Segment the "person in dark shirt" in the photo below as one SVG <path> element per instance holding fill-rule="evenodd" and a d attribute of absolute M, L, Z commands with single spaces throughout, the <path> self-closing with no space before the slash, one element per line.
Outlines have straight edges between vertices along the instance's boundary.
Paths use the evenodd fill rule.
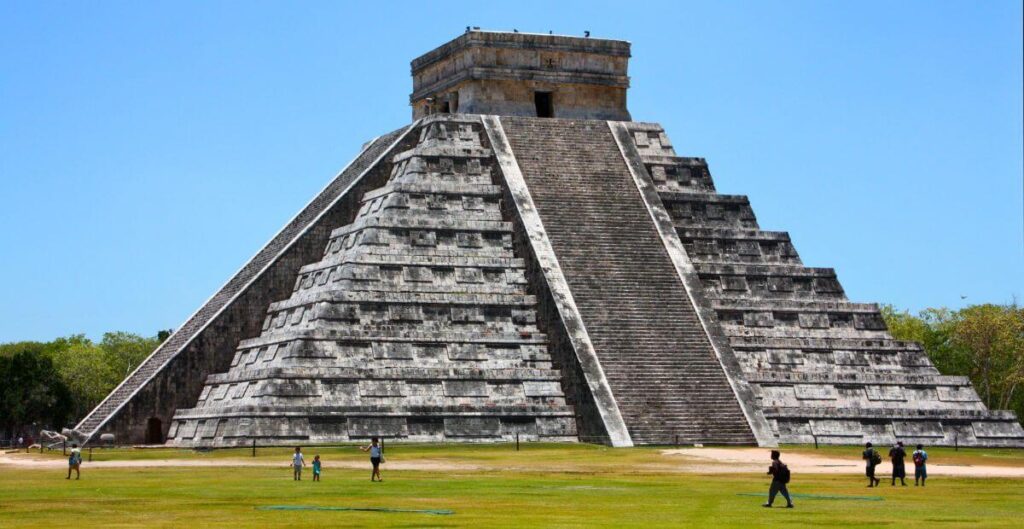
<path fill-rule="evenodd" d="M 866 461 L 866 475 L 869 479 L 869 483 L 868 487 L 873 487 L 879 484 L 880 480 L 875 477 L 875 467 L 876 469 L 878 458 L 871 442 L 866 443 L 866 448 L 862 454 L 862 458 Z"/>
<path fill-rule="evenodd" d="M 788 468 L 780 459 L 780 452 L 777 450 L 771 450 L 771 456 L 772 462 L 767 473 L 772 476 L 772 481 L 770 486 L 768 502 L 762 506 L 771 508 L 775 498 L 779 492 L 787 501 L 787 508 L 793 508 L 794 506 L 788 491 L 787 485 L 790 480 L 790 472 Z"/>
<path fill-rule="evenodd" d="M 895 482 L 897 478 L 901 480 L 902 487 L 907 485 L 905 481 L 906 476 L 905 461 L 906 453 L 902 442 L 897 442 L 897 444 L 890 449 L 889 454 L 892 464 L 892 486 L 895 486 Z"/>

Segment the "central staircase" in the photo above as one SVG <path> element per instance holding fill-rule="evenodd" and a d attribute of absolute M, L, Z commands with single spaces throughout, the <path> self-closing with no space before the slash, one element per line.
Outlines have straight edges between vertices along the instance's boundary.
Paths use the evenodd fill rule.
<path fill-rule="evenodd" d="M 639 444 L 705 443 L 724 444 L 756 444 L 755 438 L 646 207 L 619 152 L 607 122 L 502 117 L 502 123 L 531 194 L 634 443 Z"/>

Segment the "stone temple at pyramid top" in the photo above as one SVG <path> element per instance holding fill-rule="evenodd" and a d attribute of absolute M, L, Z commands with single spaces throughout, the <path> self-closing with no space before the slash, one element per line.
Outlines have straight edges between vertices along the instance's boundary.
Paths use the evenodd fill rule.
<path fill-rule="evenodd" d="M 628 66 L 631 45 L 627 41 L 556 35 L 472 30 L 411 61 L 413 92 L 410 96 L 414 119 L 440 113 L 490 114 L 504 116 L 549 117 L 630 121 L 626 103 L 626 93 L 629 85 Z"/>

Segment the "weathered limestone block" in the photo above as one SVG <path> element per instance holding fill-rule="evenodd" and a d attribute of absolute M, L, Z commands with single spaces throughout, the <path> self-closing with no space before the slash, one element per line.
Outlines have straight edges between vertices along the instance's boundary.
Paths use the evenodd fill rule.
<path fill-rule="evenodd" d="M 937 396 L 938 400 L 949 402 L 980 402 L 980 399 L 974 389 L 969 386 L 954 387 L 944 386 L 936 387 Z"/>
<path fill-rule="evenodd" d="M 451 397 L 487 397 L 489 394 L 487 382 L 481 381 L 472 381 L 450 380 L 442 382 L 444 389 L 444 395 Z"/>
<path fill-rule="evenodd" d="M 389 397 L 393 396 L 398 397 L 403 396 L 405 383 L 401 381 L 385 380 L 364 380 L 359 382 L 359 393 L 362 398 L 371 397 Z"/>
<path fill-rule="evenodd" d="M 1024 433 L 1024 430 L 1019 423 L 997 422 L 974 422 L 972 425 L 976 437 L 1017 439 Z"/>
<path fill-rule="evenodd" d="M 363 439 L 371 437 L 399 438 L 408 436 L 408 426 L 405 418 L 383 417 L 352 417 L 347 420 L 348 428 L 348 438 L 353 439 Z"/>
<path fill-rule="evenodd" d="M 444 432 L 447 437 L 486 437 L 490 436 L 495 437 L 501 434 L 501 422 L 499 418 L 483 417 L 455 417 L 444 419 Z"/>
<path fill-rule="evenodd" d="M 562 395 L 561 384 L 557 381 L 526 381 L 522 383 L 522 388 L 526 396 L 531 397 L 559 397 Z"/>
<path fill-rule="evenodd" d="M 903 388 L 900 386 L 885 386 L 867 385 L 865 388 L 869 400 L 876 401 L 889 401 L 906 402 L 906 395 Z"/>

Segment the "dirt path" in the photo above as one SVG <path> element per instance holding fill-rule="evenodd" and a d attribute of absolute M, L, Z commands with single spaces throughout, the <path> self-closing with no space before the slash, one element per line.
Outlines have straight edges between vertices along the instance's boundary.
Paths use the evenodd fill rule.
<path fill-rule="evenodd" d="M 661 450 L 664 457 L 634 466 L 633 470 L 650 472 L 728 474 L 735 473 L 764 473 L 768 465 L 769 450 L 761 448 L 684 448 Z M 469 463 L 443 459 L 409 459 L 393 458 L 385 465 L 388 470 L 455 471 L 573 472 L 587 469 L 588 464 L 549 463 L 539 464 Z M 149 459 L 84 462 L 83 468 L 205 467 L 270 467 L 289 468 L 288 461 L 272 461 L 265 459 L 226 458 L 222 459 Z M 815 474 L 864 474 L 864 464 L 858 459 L 783 452 L 783 459 L 794 473 Z M 933 463 L 928 465 L 929 476 L 948 476 L 1024 478 L 1024 467 L 984 465 L 954 465 Z M 0 467 L 66 469 L 66 459 L 31 454 L 17 453 L 13 454 L 0 454 Z M 330 468 L 368 469 L 368 461 L 331 460 Z M 877 469 L 880 478 L 890 475 L 891 465 L 884 461 Z M 908 473 L 913 476 L 912 463 L 908 461 Z M 592 470 L 610 470 L 599 465 Z"/>
<path fill-rule="evenodd" d="M 769 463 L 769 450 L 761 448 L 729 449 L 711 448 L 686 448 L 680 449 L 663 450 L 662 454 L 671 457 L 679 457 L 681 460 L 695 462 L 694 467 L 704 469 L 699 471 L 714 472 L 765 472 Z M 786 454 L 784 450 L 782 459 L 794 473 L 833 474 L 863 474 L 865 470 L 863 461 L 851 458 L 839 458 L 797 453 Z M 1003 477 L 1008 478 L 1024 478 L 1024 467 L 968 465 L 956 465 L 929 463 L 927 467 L 929 476 Z M 884 478 L 891 475 L 891 463 L 885 461 L 876 468 L 877 477 Z M 907 461 L 908 477 L 913 478 L 913 462 Z"/>
<path fill-rule="evenodd" d="M 224 459 L 150 459 L 83 462 L 83 468 L 133 468 L 156 467 L 268 467 L 291 468 L 288 461 L 281 462 L 261 460 L 222 458 Z M 425 459 L 402 461 L 389 460 L 386 464 L 388 469 L 401 470 L 439 471 L 444 470 L 480 470 L 479 466 L 446 461 Z M 22 468 L 43 468 L 50 469 L 67 467 L 67 461 L 63 458 L 43 457 L 31 454 L 1 454 L 0 459 L 0 467 L 7 466 Z M 369 461 L 332 460 L 330 464 L 331 468 L 362 469 L 369 469 Z"/>

